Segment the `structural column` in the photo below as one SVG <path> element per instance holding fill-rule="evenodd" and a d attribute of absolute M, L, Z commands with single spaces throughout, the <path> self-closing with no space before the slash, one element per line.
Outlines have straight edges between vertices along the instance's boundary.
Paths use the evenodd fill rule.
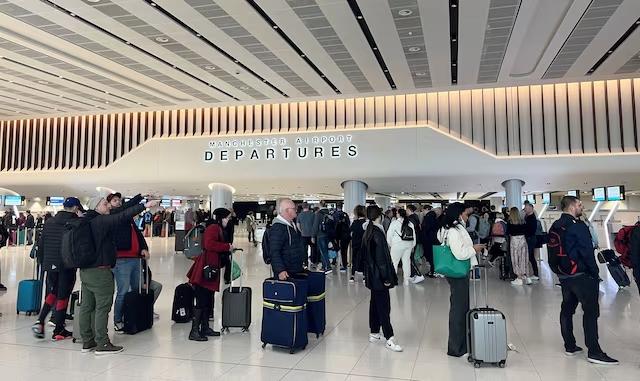
<path fill-rule="evenodd" d="M 511 179 L 501 183 L 505 189 L 505 203 L 507 208 L 515 207 L 521 210 L 522 204 L 522 189 L 525 183 L 524 181 L 517 179 Z"/>
<path fill-rule="evenodd" d="M 210 202 L 211 208 L 211 212 L 218 208 L 224 208 L 231 209 L 233 202 L 233 194 L 235 193 L 235 189 L 227 184 L 217 183 L 212 183 L 208 185 L 211 191 Z"/>
<path fill-rule="evenodd" d="M 366 202 L 366 192 L 369 186 L 363 182 L 356 180 L 348 180 L 341 184 L 344 191 L 344 200 L 343 211 L 349 215 L 349 216 L 353 216 L 353 211 L 356 206 L 360 205 L 364 206 Z"/>
<path fill-rule="evenodd" d="M 503 201 L 501 197 L 491 197 L 490 200 L 490 204 L 493 208 L 494 205 L 495 207 L 496 212 L 501 212 L 502 210 Z"/>
<path fill-rule="evenodd" d="M 390 198 L 385 196 L 376 196 L 375 199 L 375 203 L 385 212 L 387 211 L 391 204 L 390 203 Z"/>

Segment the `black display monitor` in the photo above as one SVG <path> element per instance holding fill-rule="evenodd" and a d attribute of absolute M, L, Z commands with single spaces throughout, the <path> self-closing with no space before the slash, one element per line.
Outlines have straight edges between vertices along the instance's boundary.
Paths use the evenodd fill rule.
<path fill-rule="evenodd" d="M 625 187 L 623 186 L 613 186 L 611 187 L 607 187 L 606 190 L 606 196 L 608 201 L 620 201 L 625 200 Z"/>
<path fill-rule="evenodd" d="M 592 200 L 595 202 L 606 201 L 606 191 L 604 187 L 599 187 L 601 188 L 593 188 L 592 191 Z"/>

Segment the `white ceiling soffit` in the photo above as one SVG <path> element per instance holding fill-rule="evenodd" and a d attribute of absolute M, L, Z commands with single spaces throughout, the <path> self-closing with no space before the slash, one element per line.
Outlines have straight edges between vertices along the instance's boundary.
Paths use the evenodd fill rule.
<path fill-rule="evenodd" d="M 478 79 L 480 74 L 480 64 L 484 55 L 485 59 L 490 59 L 495 56 L 501 59 L 504 53 L 504 49 L 499 45 L 495 47 L 489 41 L 489 45 L 485 46 L 485 38 L 488 17 L 494 12 L 496 19 L 507 19 L 504 21 L 499 21 L 506 24 L 510 23 L 509 17 L 514 11 L 513 6 L 502 7 L 503 3 L 509 4 L 513 3 L 513 0 L 461 0 L 459 8 L 459 28 L 458 45 L 459 49 L 458 58 L 458 79 L 457 83 L 460 85 L 468 85 L 478 83 Z M 491 6 L 493 2 L 494 7 Z"/>
<path fill-rule="evenodd" d="M 446 1 L 436 0 L 422 0 L 418 3 L 422 26 L 422 35 L 424 36 L 429 69 L 431 81 L 434 87 L 447 87 L 451 85 L 451 74 L 450 47 L 451 39 L 448 33 L 442 33 L 449 29 L 449 5 Z M 403 33 L 415 35 L 413 27 Z M 420 76 L 419 72 L 413 72 L 412 76 Z"/>
<path fill-rule="evenodd" d="M 623 74 L 636 72 L 640 67 L 640 28 L 637 28 L 615 51 L 597 70 L 595 74 Z"/>

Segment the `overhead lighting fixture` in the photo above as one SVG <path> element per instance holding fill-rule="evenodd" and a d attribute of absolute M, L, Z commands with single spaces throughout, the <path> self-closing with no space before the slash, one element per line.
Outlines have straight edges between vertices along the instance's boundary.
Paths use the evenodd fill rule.
<path fill-rule="evenodd" d="M 215 70 L 216 68 L 216 67 L 212 65 L 208 65 L 204 67 L 207 70 Z"/>
<path fill-rule="evenodd" d="M 45 85 L 49 84 L 49 82 L 42 80 L 38 80 L 40 81 L 36 81 L 39 83 Z"/>
<path fill-rule="evenodd" d="M 415 73 L 416 76 L 423 77 L 421 76 L 426 76 L 426 73 L 424 72 L 419 72 Z"/>
<path fill-rule="evenodd" d="M 411 52 L 417 52 L 421 50 L 421 48 L 419 47 L 410 47 L 408 50 Z"/>
<path fill-rule="evenodd" d="M 408 16 L 412 14 L 412 10 L 408 9 L 403 9 L 398 12 L 398 14 L 401 16 Z"/>
<path fill-rule="evenodd" d="M 91 3 L 96 3 L 100 2 L 100 0 L 86 0 Z"/>
<path fill-rule="evenodd" d="M 156 41 L 161 43 L 165 43 L 169 42 L 169 39 L 166 37 L 156 37 L 155 39 Z"/>
<path fill-rule="evenodd" d="M 248 90 L 251 88 L 246 86 L 241 86 L 240 89 L 243 90 Z"/>

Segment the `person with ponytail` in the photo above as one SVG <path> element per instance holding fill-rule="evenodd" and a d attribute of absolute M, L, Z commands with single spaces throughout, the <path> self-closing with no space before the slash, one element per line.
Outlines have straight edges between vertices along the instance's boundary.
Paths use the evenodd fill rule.
<path fill-rule="evenodd" d="M 386 341 L 386 348 L 395 352 L 402 352 L 403 348 L 398 343 L 394 336 L 393 330 L 390 319 L 390 297 L 389 290 L 397 285 L 398 281 L 387 242 L 385 238 L 384 228 L 381 224 L 382 212 L 378 206 L 373 205 L 366 208 L 367 221 L 363 224 L 364 234 L 361 247 L 359 253 L 365 278 L 365 285 L 371 292 L 369 315 L 370 334 L 369 341 L 373 343 L 385 341 L 380 335 L 381 327 Z"/>
<path fill-rule="evenodd" d="M 390 248 L 391 257 L 393 262 L 394 270 L 397 272 L 400 261 L 402 261 L 404 283 L 403 281 L 404 286 L 408 286 L 411 274 L 411 257 L 413 248 L 416 246 L 416 228 L 407 216 L 406 210 L 402 209 L 397 209 L 397 219 L 391 222 L 387 232 L 387 242 Z"/>

